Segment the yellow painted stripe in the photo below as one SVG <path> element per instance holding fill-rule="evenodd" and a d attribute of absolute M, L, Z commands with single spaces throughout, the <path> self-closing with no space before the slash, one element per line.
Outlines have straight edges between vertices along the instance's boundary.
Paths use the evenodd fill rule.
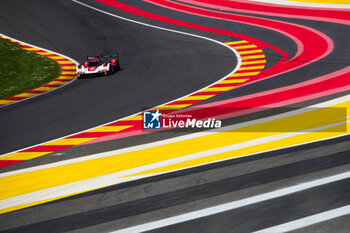
<path fill-rule="evenodd" d="M 235 49 L 244 49 L 253 48 L 257 48 L 257 46 L 253 44 L 249 44 L 251 45 L 238 46 L 234 46 Z"/>
<path fill-rule="evenodd" d="M 265 67 L 265 65 L 260 65 L 256 66 L 252 65 L 253 66 L 248 66 L 242 67 L 239 69 L 240 71 L 251 70 L 263 70 Z"/>
<path fill-rule="evenodd" d="M 65 139 L 63 139 L 57 140 L 49 143 L 43 144 L 46 145 L 76 145 L 81 144 L 95 139 L 97 138 L 69 138 Z"/>
<path fill-rule="evenodd" d="M 48 91 L 56 88 L 54 87 L 40 87 L 33 90 L 40 91 Z"/>
<path fill-rule="evenodd" d="M 229 90 L 233 88 L 233 86 L 231 87 L 216 87 L 208 88 L 200 92 L 212 92 L 221 91 L 225 91 Z"/>
<path fill-rule="evenodd" d="M 76 74 L 76 71 L 62 71 L 61 73 L 62 75 L 65 74 Z"/>
<path fill-rule="evenodd" d="M 177 109 L 181 109 L 189 106 L 192 104 L 177 104 L 175 105 L 165 105 L 158 108 L 156 109 L 163 110 Z"/>
<path fill-rule="evenodd" d="M 176 164 L 155 169 L 144 172 L 137 173 L 132 175 L 126 176 L 124 177 L 129 177 L 150 174 L 162 172 L 168 172 L 193 166 L 197 166 L 201 164 L 211 163 L 233 158 L 240 157 L 246 155 L 257 153 L 264 151 L 272 150 L 280 148 L 286 147 L 317 140 L 338 136 L 344 134 L 339 132 L 327 132 L 327 130 L 323 130 L 318 132 L 310 133 L 303 135 L 296 136 L 289 138 L 267 143 L 246 148 L 218 154 L 211 156 L 206 157 L 192 160 Z M 343 126 L 338 126 L 331 129 L 335 131 L 340 130 Z M 227 137 L 231 138 L 235 135 L 227 135 Z M 236 135 L 237 138 L 241 135 Z"/>
<path fill-rule="evenodd" d="M 57 63 L 62 64 L 71 64 L 76 65 L 72 62 L 67 60 L 68 61 L 56 61 Z"/>
<path fill-rule="evenodd" d="M 29 97 L 37 95 L 38 94 L 32 93 L 22 93 L 14 96 L 17 97 Z"/>
<path fill-rule="evenodd" d="M 44 55 L 53 55 L 53 53 L 49 52 L 36 52 L 37 54 Z"/>
<path fill-rule="evenodd" d="M 215 95 L 198 95 L 194 96 L 189 96 L 182 99 L 180 100 L 202 100 L 210 98 L 214 96 Z"/>
<path fill-rule="evenodd" d="M 0 100 L 0 104 L 7 104 L 12 103 L 17 101 L 15 100 Z"/>
<path fill-rule="evenodd" d="M 287 147 L 313 141 L 342 135 L 347 132 L 342 131 L 344 124 L 339 126 L 335 126 L 331 128 L 305 134 L 295 136 L 288 138 L 282 139 L 275 141 L 249 147 L 228 152 L 218 154 L 206 157 L 180 163 L 151 170 L 144 172 L 134 174 L 126 177 L 136 176 L 149 174 L 163 172 L 167 172 L 171 171 L 201 164 L 216 162 L 222 160 L 238 157 L 242 156 L 280 148 Z M 332 123 L 332 120 L 328 121 Z M 338 116 L 333 116 L 336 118 Z"/>
<path fill-rule="evenodd" d="M 175 158 L 182 156 L 209 150 L 238 143 L 246 142 L 252 140 L 263 137 L 277 135 L 281 132 L 293 132 L 312 128 L 322 126 L 335 119 L 337 119 L 344 116 L 338 112 L 332 112 L 330 108 L 325 108 L 295 116 L 271 121 L 238 129 L 213 134 L 191 139 L 137 151 L 71 164 L 24 173 L 0 178 L 0 184 L 3 184 L 0 190 L 0 198 L 3 199 L 56 186 L 77 181 L 91 178 L 141 166 Z M 317 138 L 327 137 L 335 135 L 343 134 L 347 132 L 331 132 L 323 131 L 319 133 L 314 132 L 306 133 L 307 137 L 302 136 L 304 142 L 310 139 L 308 137 Z M 237 151 L 230 151 L 228 157 L 235 157 Z M 350 101 L 348 105 L 340 104 L 333 107 L 350 107 Z M 280 147 L 280 141 L 270 144 L 276 147 Z M 245 152 L 250 152 L 247 147 Z M 296 143 L 292 139 L 290 143 Z"/>
<path fill-rule="evenodd" d="M 256 59 L 261 58 L 265 58 L 265 55 L 256 55 L 252 56 L 242 56 L 241 59 L 244 60 Z"/>
<path fill-rule="evenodd" d="M 220 84 L 235 83 L 242 83 L 247 81 L 250 79 L 233 79 L 229 80 L 224 80 L 218 83 Z"/>
<path fill-rule="evenodd" d="M 227 42 L 224 44 L 230 45 L 234 45 L 248 43 L 248 41 L 242 40 L 240 41 Z"/>
<path fill-rule="evenodd" d="M 30 51 L 34 51 L 32 52 L 37 51 L 38 51 L 42 49 L 34 48 L 22 48 L 22 49 Z"/>
<path fill-rule="evenodd" d="M 49 153 L 50 152 L 16 152 L 18 153 L 14 153 L 0 157 L 0 160 L 27 160 L 42 156 Z"/>
<path fill-rule="evenodd" d="M 67 83 L 67 82 L 53 81 L 47 84 L 54 85 L 63 85 Z"/>
<path fill-rule="evenodd" d="M 263 51 L 261 50 L 250 50 L 248 51 L 240 51 L 239 54 L 242 55 L 250 54 L 259 53 L 263 53 Z"/>
<path fill-rule="evenodd" d="M 242 65 L 246 65 L 259 64 L 265 64 L 266 62 L 266 60 L 257 60 L 255 61 L 244 61 L 243 60 Z"/>
<path fill-rule="evenodd" d="M 94 129 L 87 131 L 85 132 L 118 132 L 125 129 L 132 127 L 132 126 L 128 125 L 130 126 L 105 126 Z"/>
<path fill-rule="evenodd" d="M 54 60 L 57 59 L 66 59 L 68 61 L 70 61 L 65 58 L 66 57 L 58 56 L 50 56 L 49 58 Z"/>
<path fill-rule="evenodd" d="M 62 69 L 69 70 L 74 70 L 75 72 L 76 68 L 75 66 L 61 66 Z"/>
<path fill-rule="evenodd" d="M 125 119 L 121 120 L 124 121 L 129 121 L 142 120 L 143 118 L 143 116 L 141 115 L 137 115 L 135 116 L 129 117 Z"/>
<path fill-rule="evenodd" d="M 134 174 L 133 175 L 152 173 L 158 171 L 168 171 L 175 168 L 183 168 L 188 166 L 201 164 L 210 161 L 216 161 L 220 159 L 228 158 L 232 158 L 249 153 L 253 153 L 257 151 L 269 149 L 269 147 L 265 145 L 260 145 L 255 148 L 251 149 L 250 148 L 237 151 L 220 154 L 213 156 L 192 161 L 186 163 L 182 163 L 157 169 L 151 170 L 146 172 Z M 83 173 L 79 167 L 75 167 L 79 170 L 75 173 L 71 170 L 61 169 L 61 170 L 56 171 L 63 176 L 67 176 L 71 175 L 76 176 L 77 172 L 80 176 Z M 308 136 L 312 136 L 325 137 L 323 138 L 341 134 L 339 133 L 317 133 L 313 134 L 309 134 Z M 91 164 L 91 170 L 88 166 L 84 168 L 90 172 L 96 172 L 93 169 L 94 164 Z M 271 146 L 277 148 L 279 144 L 274 143 L 270 143 Z M 101 166 L 100 161 L 96 161 L 99 163 L 95 165 L 100 166 L 100 170 L 105 170 Z M 46 174 L 43 178 L 42 182 L 51 181 L 46 178 Z M 36 177 L 40 174 L 34 174 L 33 178 L 38 181 L 41 181 Z M 119 166 L 118 161 L 113 161 L 114 166 Z M 143 160 L 142 155 L 138 158 L 133 157 L 133 159 L 139 160 L 139 159 Z M 111 165 L 108 161 L 104 161 L 106 165 Z M 119 161 L 124 163 L 128 161 Z M 111 166 L 108 166 L 108 171 L 109 170 Z M 306 140 L 304 139 L 303 141 L 309 140 L 309 138 Z M 134 162 L 129 161 L 130 164 Z M 136 163 L 140 163 L 137 160 Z M 55 172 L 54 170 L 50 172 Z M 226 137 L 233 138 L 228 136 Z M 35 183 L 32 184 L 35 185 Z"/>
<path fill-rule="evenodd" d="M 265 66 L 264 65 L 262 66 L 254 66 L 242 67 L 238 70 L 240 71 L 247 70 L 259 70 L 260 68 L 260 70 L 264 69 Z"/>
<path fill-rule="evenodd" d="M 242 73 L 236 73 L 231 75 L 230 77 L 236 77 L 247 76 L 251 76 L 259 74 L 261 72 L 244 72 Z"/>
<path fill-rule="evenodd" d="M 76 76 L 61 76 L 56 79 L 62 79 L 69 80 L 74 78 Z"/>

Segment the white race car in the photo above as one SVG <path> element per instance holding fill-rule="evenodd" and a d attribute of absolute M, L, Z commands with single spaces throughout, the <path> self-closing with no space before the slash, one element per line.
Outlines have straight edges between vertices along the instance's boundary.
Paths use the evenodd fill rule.
<path fill-rule="evenodd" d="M 111 56 L 99 56 L 87 57 L 87 59 L 84 65 L 79 65 L 77 68 L 77 78 L 83 77 L 85 76 L 102 75 L 106 75 L 111 74 L 115 72 L 120 69 L 119 59 L 119 55 L 113 55 Z"/>

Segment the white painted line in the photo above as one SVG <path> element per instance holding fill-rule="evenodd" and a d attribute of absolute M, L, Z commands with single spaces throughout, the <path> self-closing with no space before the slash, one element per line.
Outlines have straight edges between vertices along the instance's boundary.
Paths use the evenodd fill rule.
<path fill-rule="evenodd" d="M 37 191 L 1 200 L 0 201 L 1 209 L 9 208 L 17 206 L 46 200 L 74 194 L 91 190 L 105 187 L 121 183 L 147 177 L 145 176 L 129 177 L 125 178 L 123 177 L 143 172 L 145 172 L 154 169 L 176 164 L 183 162 L 205 157 L 217 154 L 236 150 L 279 140 L 286 138 L 308 133 L 344 124 L 346 122 L 341 122 L 325 126 L 314 128 L 307 132 L 303 131 L 299 131 L 295 132 L 269 136 L 231 145 L 187 155 L 154 163 L 117 172 L 101 176 L 79 181 Z M 151 174 L 148 176 L 157 175 L 155 174 Z"/>
<path fill-rule="evenodd" d="M 246 122 L 224 127 L 220 128 L 220 130 L 216 129 L 186 135 L 163 140 L 159 141 L 126 148 L 91 155 L 57 162 L 38 166 L 23 169 L 1 173 L 0 177 L 4 177 L 34 171 L 50 168 L 91 160 L 101 158 L 112 156 L 125 153 L 137 151 L 150 148 L 164 145 L 178 142 L 200 137 L 241 128 L 258 124 L 267 122 L 300 114 L 308 112 L 313 111 L 318 108 L 322 108 L 331 106 L 349 101 L 350 95 L 347 95 L 342 97 L 314 105 L 307 108 L 304 108 L 280 114 Z M 321 141 L 320 139 L 315 141 Z"/>
<path fill-rule="evenodd" d="M 285 5 L 301 7 L 323 8 L 331 8 L 348 9 L 350 8 L 350 4 L 335 4 L 337 3 L 332 4 L 330 0 L 329 3 L 321 3 L 303 2 L 294 1 L 284 0 L 249 0 L 252 1 L 263 3 L 268 3 L 272 4 Z"/>
<path fill-rule="evenodd" d="M 79 64 L 77 61 L 72 58 L 69 57 L 54 51 L 53 51 L 43 48 L 15 39 L 8 36 L 0 33 L 0 35 L 12 40 L 13 40 L 26 45 L 29 46 L 46 51 L 63 57 L 71 61 L 77 65 Z M 76 81 L 76 78 L 73 79 L 67 83 L 61 86 L 56 88 L 34 96 L 28 97 L 22 100 L 18 100 L 18 101 L 1 106 L 0 107 L 1 108 L 5 107 L 21 102 L 37 97 L 54 91 L 59 89 L 67 85 L 72 83 L 72 82 Z M 16 152 L 11 152 L 3 155 L 3 156 L 9 154 L 14 153 Z M 28 148 L 30 148 L 29 146 Z M 23 148 L 22 150 L 24 150 Z"/>
<path fill-rule="evenodd" d="M 236 201 L 212 207 L 207 208 L 200 210 L 187 213 L 172 217 L 167 218 L 160 220 L 139 225 L 132 227 L 119 230 L 112 232 L 115 233 L 130 233 L 143 232 L 157 229 L 168 226 L 177 224 L 196 219 L 200 218 L 239 208 L 261 202 L 291 194 L 327 184 L 345 179 L 350 178 L 350 172 L 346 172 L 340 174 L 308 182 L 292 186 L 275 191 L 270 192 Z"/>
<path fill-rule="evenodd" d="M 286 223 L 272 227 L 257 231 L 254 233 L 274 233 L 287 232 L 299 229 L 313 225 L 319 223 L 350 214 L 350 205 L 346 205 L 348 206 L 345 206 L 327 211 L 300 219 Z"/>
<path fill-rule="evenodd" d="M 242 61 L 240 56 L 238 52 L 233 48 L 219 41 L 209 38 L 202 36 L 174 30 L 160 27 L 133 20 L 116 15 L 112 14 L 80 2 L 75 0 L 71 0 L 74 2 L 81 5 L 107 15 L 123 20 L 137 24 L 162 30 L 194 37 L 210 41 L 218 44 L 227 48 L 233 52 L 237 59 L 237 64 L 235 68 L 228 74 L 219 80 L 201 89 L 195 91 L 186 95 L 154 107 L 150 108 L 151 109 L 162 106 L 175 101 L 191 95 L 207 88 L 225 79 L 233 74 L 240 68 Z M 4 156 L 24 150 L 28 149 L 44 144 L 52 142 L 75 135 L 80 133 L 98 128 L 115 122 L 121 120 L 140 114 L 140 112 L 134 114 L 118 119 L 111 121 L 101 125 L 97 126 L 81 131 L 59 138 L 31 146 L 7 153 L 0 156 Z M 52 51 L 46 50 L 50 52 Z M 41 47 L 36 47 L 39 48 Z"/>

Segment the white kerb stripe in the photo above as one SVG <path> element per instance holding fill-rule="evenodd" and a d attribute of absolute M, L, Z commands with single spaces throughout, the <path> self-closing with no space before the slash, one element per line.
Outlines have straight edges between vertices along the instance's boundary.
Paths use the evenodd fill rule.
<path fill-rule="evenodd" d="M 200 210 L 187 213 L 172 217 L 167 218 L 160 220 L 139 225 L 132 227 L 119 230 L 112 232 L 115 233 L 128 233 L 143 232 L 152 230 L 188 221 L 212 215 L 246 206 L 291 194 L 298 192 L 327 184 L 345 179 L 350 178 L 350 172 L 346 172 L 340 174 L 308 182 L 292 186 L 275 191 L 270 192 L 259 195 L 228 203 Z"/>
<path fill-rule="evenodd" d="M 286 223 L 272 227 L 257 231 L 254 233 L 274 233 L 287 232 L 295 230 L 309 226 L 319 223 L 350 214 L 350 205 L 346 205 L 348 206 L 345 206 L 327 211 L 317 214 L 303 218 Z"/>

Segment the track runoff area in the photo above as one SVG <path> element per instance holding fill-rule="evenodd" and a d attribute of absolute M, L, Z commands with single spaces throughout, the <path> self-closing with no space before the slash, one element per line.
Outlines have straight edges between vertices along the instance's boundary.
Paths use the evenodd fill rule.
<path fill-rule="evenodd" d="M 292 111 L 274 116 L 228 126 L 217 125 L 217 129 L 190 134 L 165 140 L 79 158 L 0 174 L 1 183 L 7 184 L 1 192 L 1 212 L 4 213 L 92 190 L 128 181 L 166 173 L 207 164 L 278 149 L 343 136 L 348 134 L 350 96 L 346 95 L 335 99 L 311 106 L 306 109 Z M 349 178 L 348 172 L 336 176 L 328 177 L 277 191 L 237 202 L 204 210 L 186 215 L 166 219 L 160 222 L 149 223 L 125 230 L 130 230 L 140 231 L 156 229 L 155 227 L 172 225 L 190 219 L 198 218 L 257 202 L 300 191 L 316 186 Z M 266 233 L 275 230 L 291 230 L 312 224 L 329 219 L 349 214 L 347 206 L 330 211 L 265 230 Z M 170 109 L 159 108 L 162 112 Z M 156 113 L 157 109 L 153 109 L 152 114 Z M 214 122 L 210 127 L 216 128 Z M 158 120 L 157 114 L 154 119 Z M 220 116 L 216 116 L 219 121 Z M 87 175 L 86 170 L 90 171 Z"/>

